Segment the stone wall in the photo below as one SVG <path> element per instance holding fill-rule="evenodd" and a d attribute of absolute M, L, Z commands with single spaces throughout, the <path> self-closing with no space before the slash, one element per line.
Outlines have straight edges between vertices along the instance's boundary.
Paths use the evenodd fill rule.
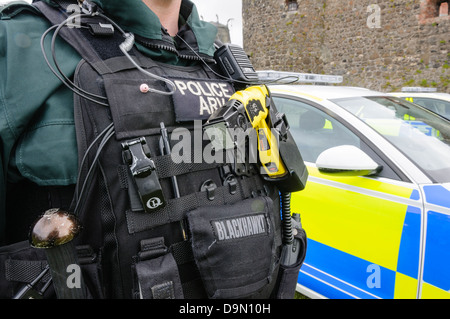
<path fill-rule="evenodd" d="M 228 26 L 222 24 L 217 22 L 208 22 L 216 26 L 218 30 L 218 33 L 216 39 L 222 42 L 223 43 L 229 43 L 231 42 L 231 38 Z"/>
<path fill-rule="evenodd" d="M 398 91 L 404 86 L 413 86 L 436 87 L 439 91 L 450 92 L 450 18 L 448 14 L 448 1 L 432 0 L 305 0 L 298 1 L 298 10 L 287 11 L 287 0 L 243 0 L 243 20 L 244 48 L 249 55 L 256 69 L 269 69 L 310 73 L 344 75 L 344 85 L 361 86 L 381 91 Z"/>

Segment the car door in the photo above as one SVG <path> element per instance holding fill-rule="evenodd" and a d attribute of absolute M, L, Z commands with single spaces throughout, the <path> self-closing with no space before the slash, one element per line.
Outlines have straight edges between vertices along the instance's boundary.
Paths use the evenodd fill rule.
<path fill-rule="evenodd" d="M 450 260 L 450 183 L 439 184 L 421 185 L 421 189 L 425 199 L 425 218 L 426 222 L 424 248 L 424 256 L 422 276 L 422 280 L 420 290 L 420 297 L 426 299 L 450 299 L 450 274 L 449 274 Z"/>
<path fill-rule="evenodd" d="M 386 155 L 381 153 L 369 140 L 349 126 L 345 121 L 320 105 L 304 99 L 278 94 L 273 94 L 274 101 L 279 111 L 285 113 L 289 121 L 291 132 L 308 167 L 309 177 L 305 190 L 292 194 L 292 211 L 301 214 L 302 223 L 308 236 L 308 248 L 305 262 L 301 269 L 298 281 L 300 291 L 312 296 L 322 296 L 328 298 L 416 298 L 418 293 L 420 254 L 420 237 L 423 203 L 418 186 L 408 180 Z M 352 145 L 362 150 L 384 169 L 376 177 L 360 176 L 339 176 L 321 173 L 316 166 L 316 160 L 323 151 L 341 145 Z"/>

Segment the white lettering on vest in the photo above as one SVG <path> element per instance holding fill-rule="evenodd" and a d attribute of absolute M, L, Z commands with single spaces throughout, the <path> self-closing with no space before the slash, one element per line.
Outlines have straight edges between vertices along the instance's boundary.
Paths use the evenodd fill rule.
<path fill-rule="evenodd" d="M 175 80 L 174 82 L 178 90 L 179 94 L 184 97 L 189 95 L 193 97 L 198 97 L 198 116 L 210 115 L 216 111 L 219 108 L 225 104 L 232 94 L 229 83 L 221 83 L 206 81 L 189 81 Z"/>
<path fill-rule="evenodd" d="M 214 221 L 213 224 L 216 234 L 218 241 L 237 239 L 258 235 L 268 233 L 268 228 L 266 227 L 265 214 L 257 214 L 259 215 L 248 216 L 236 218 L 232 218 L 224 220 L 218 221 Z"/>

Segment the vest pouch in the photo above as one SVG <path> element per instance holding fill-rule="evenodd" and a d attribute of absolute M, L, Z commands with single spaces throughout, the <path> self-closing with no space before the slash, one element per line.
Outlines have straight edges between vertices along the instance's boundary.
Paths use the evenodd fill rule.
<path fill-rule="evenodd" d="M 83 276 L 83 280 L 87 288 L 88 292 L 87 299 L 104 299 L 106 298 L 104 290 L 103 281 L 103 272 L 101 258 L 101 252 L 96 252 L 88 245 L 79 245 L 81 246 L 76 246 L 78 259 Z"/>
<path fill-rule="evenodd" d="M 147 84 L 155 89 L 166 91 L 165 87 L 158 81 L 150 79 L 139 79 L 139 71 L 134 70 L 135 76 L 130 78 L 122 77 L 115 75 L 104 76 L 105 88 L 110 106 L 111 114 L 114 121 L 115 134 L 118 139 L 128 139 L 152 134 L 160 132 L 160 123 L 163 122 L 168 124 L 173 123 L 174 116 L 171 99 L 167 96 L 151 92 L 142 93 L 139 88 L 143 84 Z"/>
<path fill-rule="evenodd" d="M 272 198 L 266 197 L 256 197 L 237 202 L 236 204 L 210 207 L 201 207 L 192 211 L 187 214 L 194 257 L 208 297 L 213 299 L 224 298 L 259 298 L 259 294 L 273 284 L 274 278 L 278 268 L 277 247 L 275 233 Z"/>
<path fill-rule="evenodd" d="M 183 290 L 176 262 L 171 252 L 168 252 L 163 244 L 164 238 L 155 238 L 148 240 L 141 241 L 141 246 L 146 248 L 139 253 L 139 261 L 133 265 L 135 280 L 135 297 L 141 299 L 184 299 Z"/>

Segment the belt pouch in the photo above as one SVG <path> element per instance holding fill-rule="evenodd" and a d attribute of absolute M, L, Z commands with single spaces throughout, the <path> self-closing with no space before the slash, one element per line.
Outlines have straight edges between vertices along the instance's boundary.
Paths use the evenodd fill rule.
<path fill-rule="evenodd" d="M 140 299 L 183 299 L 184 297 L 180 278 L 177 265 L 173 256 L 170 252 L 148 260 L 142 260 L 135 264 L 135 268 L 139 291 Z M 151 245 L 155 246 L 153 242 Z"/>
<path fill-rule="evenodd" d="M 187 214 L 192 241 L 193 253 L 208 297 L 213 299 L 224 298 L 248 298 L 264 289 L 273 279 L 274 270 L 277 266 L 275 233 L 273 217 L 273 201 L 268 197 L 258 197 L 241 201 L 236 204 L 210 207 L 201 207 Z"/>

